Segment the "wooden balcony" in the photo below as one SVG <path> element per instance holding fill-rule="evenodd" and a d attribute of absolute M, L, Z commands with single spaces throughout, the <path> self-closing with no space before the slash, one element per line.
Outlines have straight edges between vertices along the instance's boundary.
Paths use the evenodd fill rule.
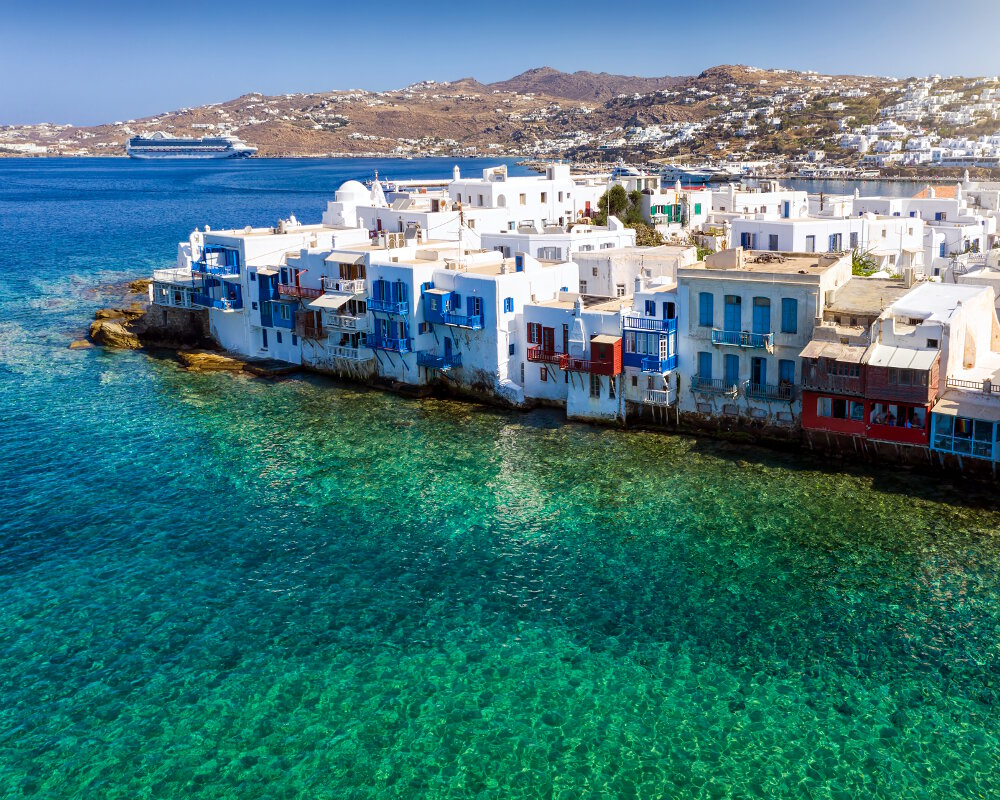
<path fill-rule="evenodd" d="M 294 297 L 304 299 L 314 299 L 318 298 L 324 294 L 323 290 L 285 284 L 279 284 L 278 287 L 279 294 L 289 297 Z"/>
<path fill-rule="evenodd" d="M 530 362 L 555 364 L 561 366 L 566 354 L 552 350 L 546 350 L 542 349 L 541 345 L 534 345 L 528 347 L 526 355 L 528 361 Z"/>

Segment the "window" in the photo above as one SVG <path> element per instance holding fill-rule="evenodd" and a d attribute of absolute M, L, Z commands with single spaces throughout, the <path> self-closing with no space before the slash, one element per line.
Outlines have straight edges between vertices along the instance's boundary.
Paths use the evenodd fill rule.
<path fill-rule="evenodd" d="M 580 282 L 580 293 L 582 294 L 586 294 L 587 292 L 587 282 L 582 280 Z"/>
<path fill-rule="evenodd" d="M 538 323 L 527 323 L 527 334 L 528 342 L 532 344 L 539 344 L 541 337 L 541 325 Z"/>
<path fill-rule="evenodd" d="M 778 246 L 779 238 L 777 234 L 769 234 L 769 250 L 773 251 L 777 251 L 779 249 Z"/>
<path fill-rule="evenodd" d="M 817 416 L 827 418 L 847 420 L 858 422 L 863 422 L 864 407 L 862 402 L 838 398 L 820 397 L 817 401 Z"/>
<path fill-rule="evenodd" d="M 540 196 L 540 200 L 542 204 L 547 202 L 547 194 L 546 192 L 542 192 Z"/>
<path fill-rule="evenodd" d="M 890 386 L 909 387 L 926 387 L 928 384 L 928 373 L 924 371 L 905 369 L 889 368 L 888 373 L 888 382 Z"/>
<path fill-rule="evenodd" d="M 703 327 L 712 327 L 714 323 L 714 300 L 713 295 L 709 292 L 701 292 L 699 295 L 699 325 Z"/>
<path fill-rule="evenodd" d="M 279 330 L 279 332 L 276 332 L 276 335 L 277 343 L 282 343 L 282 334 Z"/>
<path fill-rule="evenodd" d="M 256 282 L 256 273 L 252 272 L 251 274 L 250 272 L 250 281 L 252 282 Z"/>
<path fill-rule="evenodd" d="M 598 268 L 593 266 L 592 271 L 592 276 L 597 278 L 598 274 Z"/>
<path fill-rule="evenodd" d="M 941 257 L 945 257 L 946 255 L 946 243 L 942 241 L 940 244 L 939 251 L 939 256 Z"/>
<path fill-rule="evenodd" d="M 638 379 L 636 375 L 632 375 L 631 379 L 633 387 L 637 387 L 638 381 Z"/>
<path fill-rule="evenodd" d="M 694 206 L 694 214 L 696 215 L 700 215 L 701 213 L 702 208 L 702 204 L 700 203 L 695 203 Z"/>
<path fill-rule="evenodd" d="M 298 344 L 297 334 L 292 334 L 292 345 L 295 346 Z"/>
<path fill-rule="evenodd" d="M 258 303 L 256 302 L 252 302 L 252 310 L 258 310 Z"/>
<path fill-rule="evenodd" d="M 842 248 L 842 234 L 838 233 L 829 235 L 828 247 L 828 251 L 833 252 L 840 251 Z"/>
<path fill-rule="evenodd" d="M 927 347 L 935 349 L 939 346 L 937 339 L 927 339 Z"/>
<path fill-rule="evenodd" d="M 558 202 L 562 202 L 563 200 L 563 193 L 564 192 L 560 191 L 557 196 Z"/>
<path fill-rule="evenodd" d="M 510 356 L 511 356 L 515 355 L 516 351 L 516 345 L 514 342 L 510 342 L 508 348 L 508 352 Z"/>
<path fill-rule="evenodd" d="M 625 284 L 616 284 L 616 297 L 621 298 L 625 296 Z"/>
<path fill-rule="evenodd" d="M 779 385 L 782 384 L 790 385 L 794 383 L 795 369 L 795 362 L 792 360 L 780 359 L 778 363 L 779 369 Z"/>
<path fill-rule="evenodd" d="M 645 300 L 645 315 L 650 317 L 655 316 L 655 301 L 651 300 Z"/>
<path fill-rule="evenodd" d="M 519 204 L 522 206 L 526 205 L 526 194 L 523 193 L 519 195 Z"/>
<path fill-rule="evenodd" d="M 609 399 L 615 399 L 615 376 L 610 376 L 609 379 L 609 391 L 608 395 Z"/>
<path fill-rule="evenodd" d="M 433 288 L 433 282 L 428 281 L 421 284 L 421 291 L 422 293 Z"/>
<path fill-rule="evenodd" d="M 453 293 L 451 297 L 451 310 L 460 310 L 462 307 L 462 296 L 457 293 Z"/>
<path fill-rule="evenodd" d="M 793 334 L 797 333 L 797 299 L 793 298 L 782 298 L 781 305 L 781 332 Z"/>
<path fill-rule="evenodd" d="M 504 313 L 509 313 L 513 312 L 514 308 L 514 302 L 512 297 L 508 297 L 504 299 L 503 307 Z"/>
<path fill-rule="evenodd" d="M 601 382 L 601 376 L 591 373 L 590 378 L 590 396 L 593 398 L 600 398 Z"/>
<path fill-rule="evenodd" d="M 279 304 L 279 315 L 280 319 L 287 321 L 291 319 L 291 310 L 289 305 L 285 304 Z M 280 343 L 280 333 L 278 340 Z"/>
<path fill-rule="evenodd" d="M 712 376 L 712 353 L 703 351 L 698 353 L 698 377 L 704 380 L 711 380 Z"/>
<path fill-rule="evenodd" d="M 859 239 L 859 234 L 856 232 L 851 232 L 849 240 L 851 249 L 855 249 L 858 247 Z"/>
<path fill-rule="evenodd" d="M 540 368 L 540 381 L 544 383 L 548 381 L 548 374 L 547 367 L 543 365 Z"/>
<path fill-rule="evenodd" d="M 479 193 L 478 198 L 478 206 L 481 206 L 480 207 L 484 205 L 483 195 Z"/>
<path fill-rule="evenodd" d="M 882 403 L 873 403 L 870 420 L 872 425 L 880 425 L 892 427 L 926 429 L 926 409 L 902 404 Z"/>

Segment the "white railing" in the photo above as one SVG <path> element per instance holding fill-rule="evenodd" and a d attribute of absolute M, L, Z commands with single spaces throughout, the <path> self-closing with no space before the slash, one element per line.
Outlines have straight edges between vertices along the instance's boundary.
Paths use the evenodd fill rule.
<path fill-rule="evenodd" d="M 354 331 L 366 329 L 367 325 L 367 317 L 361 317 L 349 315 L 329 314 L 324 317 L 324 325 L 329 328 Z"/>
<path fill-rule="evenodd" d="M 193 281 L 193 277 L 191 269 L 187 268 L 171 268 L 167 269 L 153 269 L 153 280 L 157 282 L 191 285 Z"/>
<path fill-rule="evenodd" d="M 327 353 L 334 358 L 341 358 L 354 361 L 366 361 L 372 358 L 374 354 L 370 348 L 366 347 L 359 347 L 341 346 L 327 346 Z"/>
<path fill-rule="evenodd" d="M 365 293 L 366 288 L 364 279 L 347 279 L 324 277 L 322 280 L 324 290 L 328 292 L 355 295 Z"/>
<path fill-rule="evenodd" d="M 667 390 L 647 390 L 644 394 L 643 402 L 650 405 L 663 406 L 669 405 L 671 401 L 671 392 Z"/>

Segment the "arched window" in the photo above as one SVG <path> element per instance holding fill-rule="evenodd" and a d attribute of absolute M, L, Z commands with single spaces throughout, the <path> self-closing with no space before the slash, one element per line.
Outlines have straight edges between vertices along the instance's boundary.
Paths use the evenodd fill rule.
<path fill-rule="evenodd" d="M 506 200 L 504 195 L 501 194 L 497 196 L 496 203 L 498 207 L 502 208 L 506 206 Z"/>

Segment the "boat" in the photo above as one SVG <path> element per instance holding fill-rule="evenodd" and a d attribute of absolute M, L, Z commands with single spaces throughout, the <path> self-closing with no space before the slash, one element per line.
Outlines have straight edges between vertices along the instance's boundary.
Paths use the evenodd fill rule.
<path fill-rule="evenodd" d="M 206 136 L 197 139 L 189 137 L 175 137 L 159 131 L 152 134 L 131 137 L 126 144 L 126 152 L 130 157 L 138 159 L 206 159 L 249 158 L 257 153 L 257 148 L 246 144 L 233 135 Z"/>
<path fill-rule="evenodd" d="M 661 173 L 661 179 L 664 184 L 672 184 L 679 180 L 683 185 L 703 185 L 708 183 L 725 181 L 728 176 L 720 169 L 707 165 L 699 167 L 691 167 L 684 165 L 672 164 L 664 167 Z"/>

